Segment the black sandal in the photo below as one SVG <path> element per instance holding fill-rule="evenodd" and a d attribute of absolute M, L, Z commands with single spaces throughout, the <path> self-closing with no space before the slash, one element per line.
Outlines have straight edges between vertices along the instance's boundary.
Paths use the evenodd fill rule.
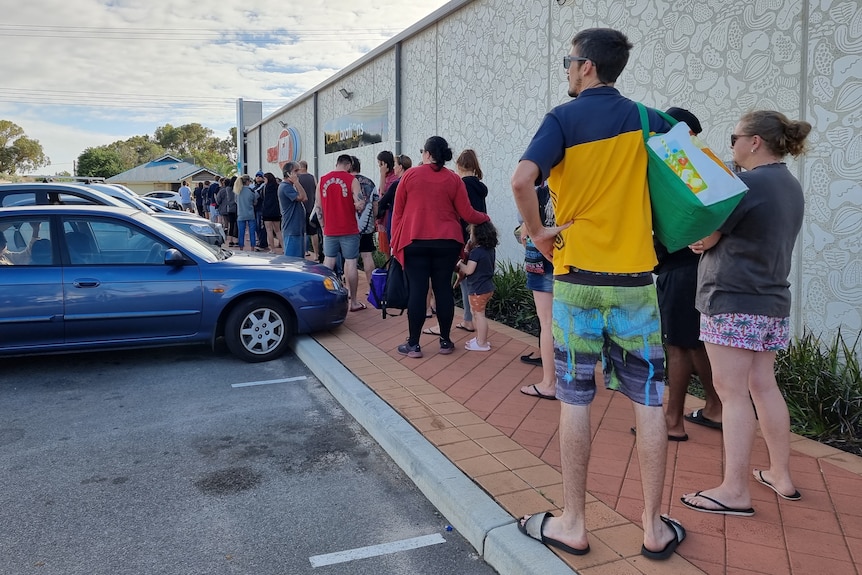
<path fill-rule="evenodd" d="M 524 363 L 536 366 L 542 366 L 542 361 L 541 357 L 533 357 L 533 353 L 531 351 L 529 355 L 521 355 L 520 360 Z"/>

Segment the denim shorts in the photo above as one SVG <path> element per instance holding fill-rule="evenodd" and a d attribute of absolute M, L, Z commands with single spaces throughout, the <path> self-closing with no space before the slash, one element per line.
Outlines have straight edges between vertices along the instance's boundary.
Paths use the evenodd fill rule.
<path fill-rule="evenodd" d="M 553 293 L 554 282 L 553 269 L 551 265 L 547 265 L 545 273 L 526 272 L 527 278 L 526 285 L 531 291 L 535 291 L 549 293 Z"/>
<path fill-rule="evenodd" d="M 324 256 L 330 258 L 336 258 L 340 251 L 345 260 L 358 259 L 359 253 L 360 234 L 350 234 L 340 236 L 328 236 L 324 235 L 323 240 L 323 248 Z"/>

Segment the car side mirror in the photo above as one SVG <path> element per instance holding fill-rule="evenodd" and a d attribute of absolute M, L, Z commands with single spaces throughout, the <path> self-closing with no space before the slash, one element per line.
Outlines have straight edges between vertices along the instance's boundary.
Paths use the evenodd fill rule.
<path fill-rule="evenodd" d="M 164 261 L 166 265 L 177 266 L 183 266 L 185 263 L 185 259 L 182 253 L 176 249 L 172 248 L 165 251 Z"/>

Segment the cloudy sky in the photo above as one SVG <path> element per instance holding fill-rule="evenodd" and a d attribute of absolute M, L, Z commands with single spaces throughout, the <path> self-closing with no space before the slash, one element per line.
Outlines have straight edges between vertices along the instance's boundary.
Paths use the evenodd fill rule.
<path fill-rule="evenodd" d="M 88 147 L 103 145 L 137 135 L 151 135 L 158 126 L 197 122 L 214 130 L 217 137 L 225 137 L 236 121 L 236 98 L 262 101 L 264 117 L 445 4 L 447 0 L 323 0 L 318 2 L 290 0 L 0 0 L 0 79 L 0 117 L 21 126 L 28 137 L 38 139 L 52 163 L 39 173 L 72 172 L 74 160 Z"/>

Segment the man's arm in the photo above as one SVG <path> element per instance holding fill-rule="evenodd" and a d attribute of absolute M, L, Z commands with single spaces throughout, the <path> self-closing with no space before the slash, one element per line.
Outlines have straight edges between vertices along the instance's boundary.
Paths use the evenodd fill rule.
<path fill-rule="evenodd" d="M 361 213 L 365 207 L 366 201 L 362 198 L 361 187 L 358 180 L 354 178 L 352 186 L 352 190 L 354 201 L 354 205 L 356 213 Z"/>
<path fill-rule="evenodd" d="M 538 197 L 535 187 L 535 182 L 541 176 L 539 168 L 533 161 L 523 160 L 518 163 L 511 179 L 511 185 L 516 205 L 524 220 L 524 226 L 528 234 L 537 248 L 548 260 L 552 260 L 554 241 L 557 234 L 571 225 L 571 221 L 559 226 L 545 228 L 540 215 Z"/>

